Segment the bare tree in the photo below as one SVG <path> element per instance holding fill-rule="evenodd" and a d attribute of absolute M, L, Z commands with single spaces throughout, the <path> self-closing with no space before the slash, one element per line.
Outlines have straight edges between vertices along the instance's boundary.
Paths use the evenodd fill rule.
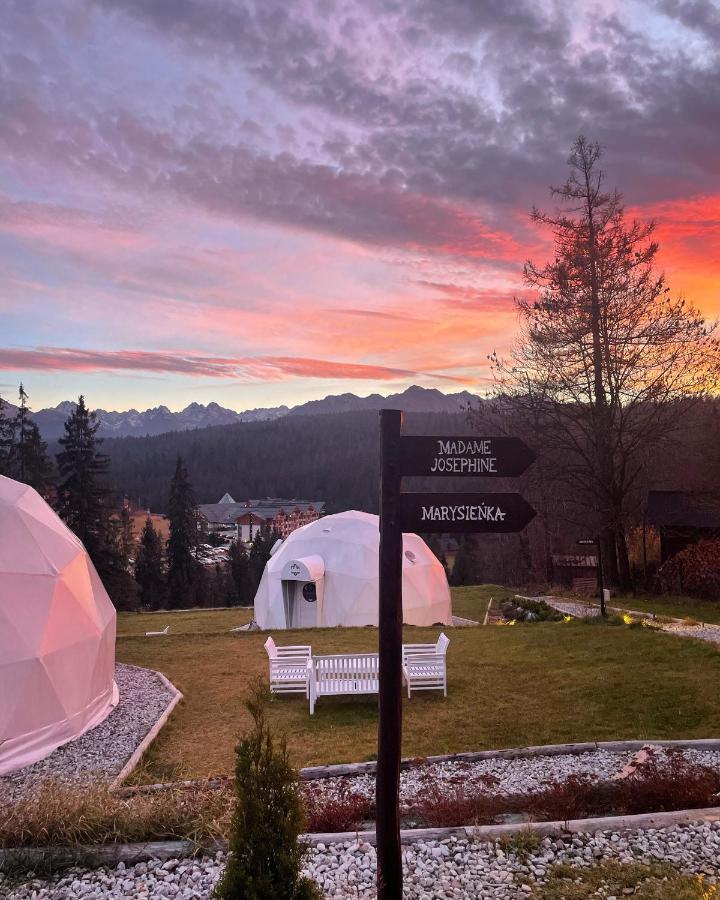
<path fill-rule="evenodd" d="M 564 186 L 550 189 L 562 206 L 552 215 L 533 209 L 532 220 L 553 230 L 554 258 L 542 267 L 528 261 L 523 269 L 526 282 L 538 299 L 516 299 L 522 327 L 510 360 L 492 357 L 499 393 L 516 410 L 536 422 L 539 450 L 562 467 L 559 474 L 571 483 L 578 499 L 594 515 L 602 541 L 607 579 L 625 589 L 631 585 L 626 536 L 632 496 L 638 484 L 647 451 L 671 440 L 691 403 L 717 388 L 720 377 L 720 350 L 713 325 L 708 326 L 697 310 L 681 298 L 673 298 L 662 274 L 653 270 L 659 245 L 653 240 L 655 222 L 626 221 L 621 194 L 605 188 L 598 144 L 579 137 L 568 160 L 571 172 Z"/>

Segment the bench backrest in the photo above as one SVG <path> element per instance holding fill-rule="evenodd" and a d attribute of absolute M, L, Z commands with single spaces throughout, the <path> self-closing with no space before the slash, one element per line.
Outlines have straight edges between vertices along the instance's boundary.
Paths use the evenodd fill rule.
<path fill-rule="evenodd" d="M 443 632 L 438 637 L 436 644 L 404 644 L 402 648 L 403 660 L 410 656 L 417 656 L 426 655 L 445 656 L 450 640 Z"/>
<path fill-rule="evenodd" d="M 311 645 L 299 645 L 277 646 L 270 635 L 264 645 L 269 658 L 272 660 L 292 660 L 296 661 L 307 660 L 312 657 Z"/>
<path fill-rule="evenodd" d="M 369 689 L 376 685 L 379 675 L 379 658 L 377 653 L 358 653 L 313 657 L 312 662 L 316 683 L 329 687 L 335 682 L 343 682 L 351 679 L 356 682 L 358 690 Z"/>

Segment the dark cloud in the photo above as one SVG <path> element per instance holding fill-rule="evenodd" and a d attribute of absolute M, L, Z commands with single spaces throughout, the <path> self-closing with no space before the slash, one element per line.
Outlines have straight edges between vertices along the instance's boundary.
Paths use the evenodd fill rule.
<path fill-rule="evenodd" d="M 703 60 L 690 59 L 680 44 L 669 52 L 616 16 L 555 3 L 460 0 L 340 0 L 330 3 L 270 0 L 92 0 L 87 8 L 121 35 L 139 29 L 157 45 L 159 62 L 168 46 L 226 65 L 230 82 L 242 75 L 273 91 L 291 120 L 269 129 L 239 109 L 235 117 L 225 101 L 212 113 L 214 88 L 207 86 L 175 111 L 174 123 L 115 97 L 111 105 L 88 90 L 74 97 L 52 85 L 63 81 L 57 42 L 77 40 L 76 30 L 61 13 L 69 4 L 37 1 L 22 7 L 21 38 L 29 40 L 28 24 L 35 16 L 55 83 L 30 55 L 6 59 L 0 91 L 0 147 L 20 165 L 34 158 L 145 196 L 168 195 L 232 218 L 246 217 L 337 236 L 368 245 L 505 259 L 527 235 L 518 212 L 544 200 L 547 185 L 561 179 L 569 145 L 580 131 L 606 144 L 609 175 L 635 203 L 703 191 L 720 170 L 718 141 L 720 57 L 709 50 Z M 664 0 L 660 8 L 669 19 L 711 35 L 717 23 L 717 9 L 705 0 Z M 579 35 L 572 28 L 581 17 L 586 31 Z"/>

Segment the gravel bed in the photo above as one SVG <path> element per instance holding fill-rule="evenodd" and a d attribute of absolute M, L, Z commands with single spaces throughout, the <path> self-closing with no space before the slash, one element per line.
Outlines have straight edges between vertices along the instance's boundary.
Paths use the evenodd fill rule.
<path fill-rule="evenodd" d="M 684 636 L 691 637 L 720 645 L 720 627 L 709 625 L 701 625 L 695 626 L 680 624 L 671 624 L 663 626 L 662 630 L 669 633 Z"/>
<path fill-rule="evenodd" d="M 104 721 L 77 739 L 60 747 L 43 760 L 4 776 L 0 776 L 0 802 L 12 801 L 27 793 L 47 779 L 65 783 L 82 782 L 89 780 L 111 780 L 116 776 L 170 702 L 171 694 L 155 673 L 147 669 L 117 664 L 114 675 L 120 694 L 118 704 Z"/>
<path fill-rule="evenodd" d="M 532 599 L 543 602 L 547 605 L 564 614 L 579 618 L 588 618 L 598 616 L 600 613 L 599 607 L 595 607 L 584 603 L 567 600 L 559 600 L 549 596 L 543 596 Z"/>
<path fill-rule="evenodd" d="M 481 842 L 463 838 L 417 842 L 402 848 L 406 900 L 435 900 L 439 898 L 517 900 L 532 893 L 534 884 L 542 884 L 550 868 L 559 862 L 583 868 L 605 858 L 628 862 L 667 861 L 685 874 L 704 875 L 709 883 L 716 883 L 720 864 L 720 823 L 640 830 L 622 834 L 611 831 L 544 839 L 526 859 L 504 851 L 496 842 Z M 0 879 L 0 892 L 10 900 L 38 900 L 50 897 L 60 900 L 104 900 L 108 898 L 133 897 L 140 899 L 167 897 L 207 899 L 224 866 L 224 853 L 213 857 L 152 862 L 90 870 L 72 869 L 53 881 L 29 877 L 25 883 L 4 887 Z M 315 879 L 327 898 L 375 898 L 376 849 L 368 843 L 347 842 L 313 847 L 306 861 L 305 874 Z"/>
<path fill-rule="evenodd" d="M 450 788 L 459 784 L 471 789 L 485 790 L 489 793 L 508 794 L 536 790 L 549 782 L 563 780 L 572 775 L 586 775 L 599 780 L 608 780 L 627 764 L 633 756 L 633 751 L 615 752 L 600 750 L 584 753 L 509 759 L 500 758 L 475 761 L 452 761 L 419 765 L 402 771 L 400 790 L 401 802 L 410 802 L 425 795 L 429 787 Z M 328 797 L 337 795 L 343 786 L 362 796 L 375 798 L 375 774 L 365 774 L 322 779 L 303 783 L 302 790 Z M 705 754 L 700 755 L 715 758 L 707 764 L 720 766 L 720 754 Z"/>

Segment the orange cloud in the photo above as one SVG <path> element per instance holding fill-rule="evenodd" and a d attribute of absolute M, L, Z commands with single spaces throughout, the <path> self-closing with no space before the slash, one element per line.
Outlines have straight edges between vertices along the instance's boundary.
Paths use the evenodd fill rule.
<path fill-rule="evenodd" d="M 669 286 L 674 292 L 681 293 L 708 316 L 720 315 L 720 194 L 706 194 L 643 206 L 629 211 L 634 216 L 642 220 L 653 219 L 657 222 L 657 238 L 660 244 L 658 260 L 667 273 Z"/>

